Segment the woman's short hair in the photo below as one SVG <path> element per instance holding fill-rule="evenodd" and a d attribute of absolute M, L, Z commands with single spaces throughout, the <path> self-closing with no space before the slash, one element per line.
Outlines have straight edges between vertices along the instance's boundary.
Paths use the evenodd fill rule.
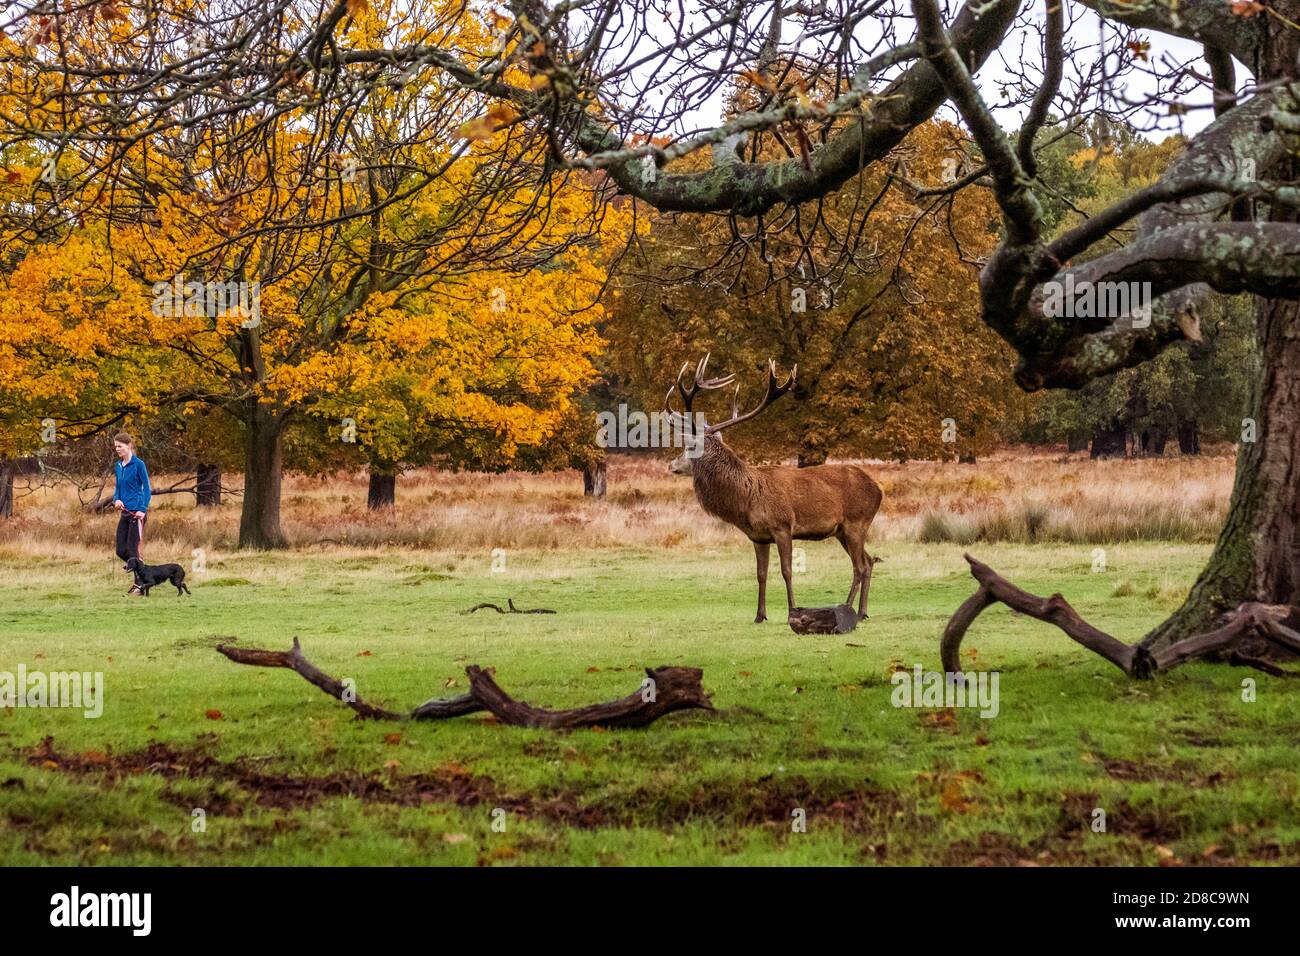
<path fill-rule="evenodd" d="M 135 443 L 133 436 L 128 432 L 123 431 L 115 435 L 113 439 L 115 443 L 122 443 L 133 447 Z"/>

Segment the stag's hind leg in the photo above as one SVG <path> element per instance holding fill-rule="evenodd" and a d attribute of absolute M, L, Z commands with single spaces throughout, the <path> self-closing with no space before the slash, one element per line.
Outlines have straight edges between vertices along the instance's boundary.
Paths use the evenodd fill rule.
<path fill-rule="evenodd" d="M 792 536 L 788 533 L 779 533 L 774 536 L 780 560 L 782 575 L 784 579 L 787 595 L 788 616 L 795 607 L 792 583 Z"/>
<path fill-rule="evenodd" d="M 756 556 L 758 591 L 758 604 L 755 623 L 762 623 L 766 620 L 765 597 L 766 586 L 770 555 L 770 543 L 762 542 L 754 542 Z"/>
<path fill-rule="evenodd" d="M 874 564 L 877 559 L 867 554 L 862 550 L 863 569 L 861 577 L 861 588 L 859 600 L 858 614 L 859 620 L 868 618 L 867 609 L 868 592 Z"/>
<path fill-rule="evenodd" d="M 837 538 L 846 551 L 853 565 L 853 576 L 851 588 L 845 603 L 852 606 L 855 596 L 859 597 L 858 617 L 862 619 L 866 618 L 866 603 L 871 574 L 871 562 L 864 550 L 865 532 L 856 532 L 852 530 L 841 529 L 837 534 Z"/>

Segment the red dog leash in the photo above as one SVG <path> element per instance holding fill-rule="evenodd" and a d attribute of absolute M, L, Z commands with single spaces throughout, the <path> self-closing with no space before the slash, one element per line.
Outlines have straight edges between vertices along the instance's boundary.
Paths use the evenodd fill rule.
<path fill-rule="evenodd" d="M 136 512 L 130 511 L 124 508 L 123 513 L 131 516 L 135 521 L 137 525 L 137 553 L 141 552 L 142 548 L 144 531 L 146 516 L 146 512 Z"/>

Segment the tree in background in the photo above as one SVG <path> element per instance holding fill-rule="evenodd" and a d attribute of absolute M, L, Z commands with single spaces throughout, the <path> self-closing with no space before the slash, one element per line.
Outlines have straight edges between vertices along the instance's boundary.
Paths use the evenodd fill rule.
<path fill-rule="evenodd" d="M 200 405 L 230 415 L 242 430 L 244 484 L 240 544 L 252 547 L 282 546 L 279 510 L 284 433 L 306 414 L 334 420 L 340 433 L 360 437 L 382 468 L 395 468 L 411 450 L 446 447 L 470 458 L 508 460 L 522 443 L 543 441 L 566 411 L 570 395 L 587 381 L 598 340 L 588 329 L 609 257 L 626 238 L 627 216 L 602 202 L 603 181 L 588 175 L 543 176 L 545 153 L 512 136 L 504 116 L 473 119 L 460 93 L 431 77 L 404 84 L 367 83 L 376 66 L 361 61 L 335 81 L 356 86 L 339 115 L 323 114 L 311 86 L 301 79 L 276 90 L 271 113 L 230 113 L 218 107 L 243 79 L 210 91 L 210 110 L 158 125 L 157 115 L 140 114 L 129 149 L 113 157 L 113 169 L 87 174 L 98 158 L 92 148 L 60 150 L 40 138 L 10 143 L 4 200 L 27 213 L 7 219 L 4 248 L 16 264 L 0 297 L 0 387 L 16 441 L 31 447 L 43 418 L 89 432 L 164 409 L 182 416 Z M 44 97 L 44 65 L 10 60 L 5 66 L 8 104 L 47 129 L 80 127 L 94 104 Z M 433 1 L 415 9 L 448 49 L 487 51 L 495 43 L 487 23 L 444 15 L 455 8 Z M 361 46 L 390 43 L 405 30 L 393 9 L 375 4 L 349 11 L 349 40 Z M 149 44 L 114 18 L 91 18 L 71 57 L 92 58 L 102 44 Z M 133 197 L 104 202 L 110 187 Z M 321 124 L 343 122 L 342 138 Z"/>
<path fill-rule="evenodd" d="M 733 221 L 688 214 L 656 216 L 621 264 L 620 295 L 605 333 L 611 344 L 607 365 L 651 411 L 661 406 L 668 373 L 683 361 L 711 351 L 715 368 L 738 372 L 755 388 L 770 356 L 784 368 L 799 365 L 795 388 L 764 420 L 764 429 L 736 435 L 737 442 L 752 453 L 781 459 L 794 452 L 801 465 L 819 464 L 828 457 L 943 458 L 974 456 L 996 444 L 1016 396 L 1009 353 L 978 319 L 976 264 L 994 246 L 994 208 L 987 194 L 977 189 L 951 193 L 943 185 L 965 170 L 967 144 L 952 125 L 928 122 L 915 130 L 893 154 L 891 167 L 871 169 L 838 193 L 787 213 L 757 241 L 737 246 Z M 870 237 L 870 248 L 847 255 L 841 235 L 851 229 Z"/>

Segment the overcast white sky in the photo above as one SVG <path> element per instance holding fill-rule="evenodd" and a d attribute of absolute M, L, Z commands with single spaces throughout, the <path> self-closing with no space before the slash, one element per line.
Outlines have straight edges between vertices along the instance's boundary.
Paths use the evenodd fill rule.
<path fill-rule="evenodd" d="M 1016 80 L 1014 72 L 1022 64 L 1035 76 L 1040 71 L 1042 60 L 1039 36 L 1032 26 L 1015 28 L 999 50 L 984 65 L 977 76 L 986 100 L 1006 129 L 1019 127 L 1025 107 L 1003 107 L 999 88 Z M 1153 72 L 1171 73 L 1167 64 L 1193 61 L 1199 73 L 1208 75 L 1208 67 L 1199 59 L 1200 47 L 1194 42 L 1157 33 L 1143 33 L 1140 37 L 1150 43 L 1148 72 L 1131 71 L 1114 85 L 1114 94 L 1136 103 L 1157 92 Z M 1104 28 L 1108 46 L 1115 46 L 1121 33 L 1114 24 L 1104 24 L 1094 13 L 1078 3 L 1067 3 L 1067 43 L 1076 48 L 1076 54 L 1067 66 L 1064 90 L 1068 90 L 1071 77 L 1093 68 L 1100 47 Z M 1141 109 L 1132 120 L 1144 135 L 1157 141 L 1174 132 L 1194 134 L 1213 120 L 1209 90 L 1202 86 L 1179 101 L 1190 109 L 1183 115 L 1170 115 L 1167 106 Z M 724 106 L 716 94 L 688 115 L 697 129 L 716 125 Z M 866 44 L 880 35 L 880 20 L 870 17 L 859 27 L 857 34 Z M 911 39 L 911 17 L 896 17 L 894 21 L 902 43 Z M 670 88 L 666 85 L 646 92 L 651 103 L 662 104 Z M 753 16 L 766 22 L 771 10 L 771 3 L 755 4 Z M 1042 22 L 1041 3 L 1035 3 L 1023 14 L 1034 23 Z M 787 21 L 785 39 L 789 42 L 800 27 L 799 17 Z M 690 57 L 693 70 L 708 69 L 707 58 Z M 956 112 L 946 104 L 939 115 L 957 121 Z M 690 26 L 699 27 L 705 21 L 702 13 L 696 16 Z M 1238 64 L 1238 82 L 1247 76 L 1245 69 Z M 801 49 L 812 50 L 812 41 L 803 41 Z M 1118 66 L 1113 57 L 1109 67 L 1112 74 Z M 682 135 L 692 130 L 678 129 L 673 131 Z"/>

